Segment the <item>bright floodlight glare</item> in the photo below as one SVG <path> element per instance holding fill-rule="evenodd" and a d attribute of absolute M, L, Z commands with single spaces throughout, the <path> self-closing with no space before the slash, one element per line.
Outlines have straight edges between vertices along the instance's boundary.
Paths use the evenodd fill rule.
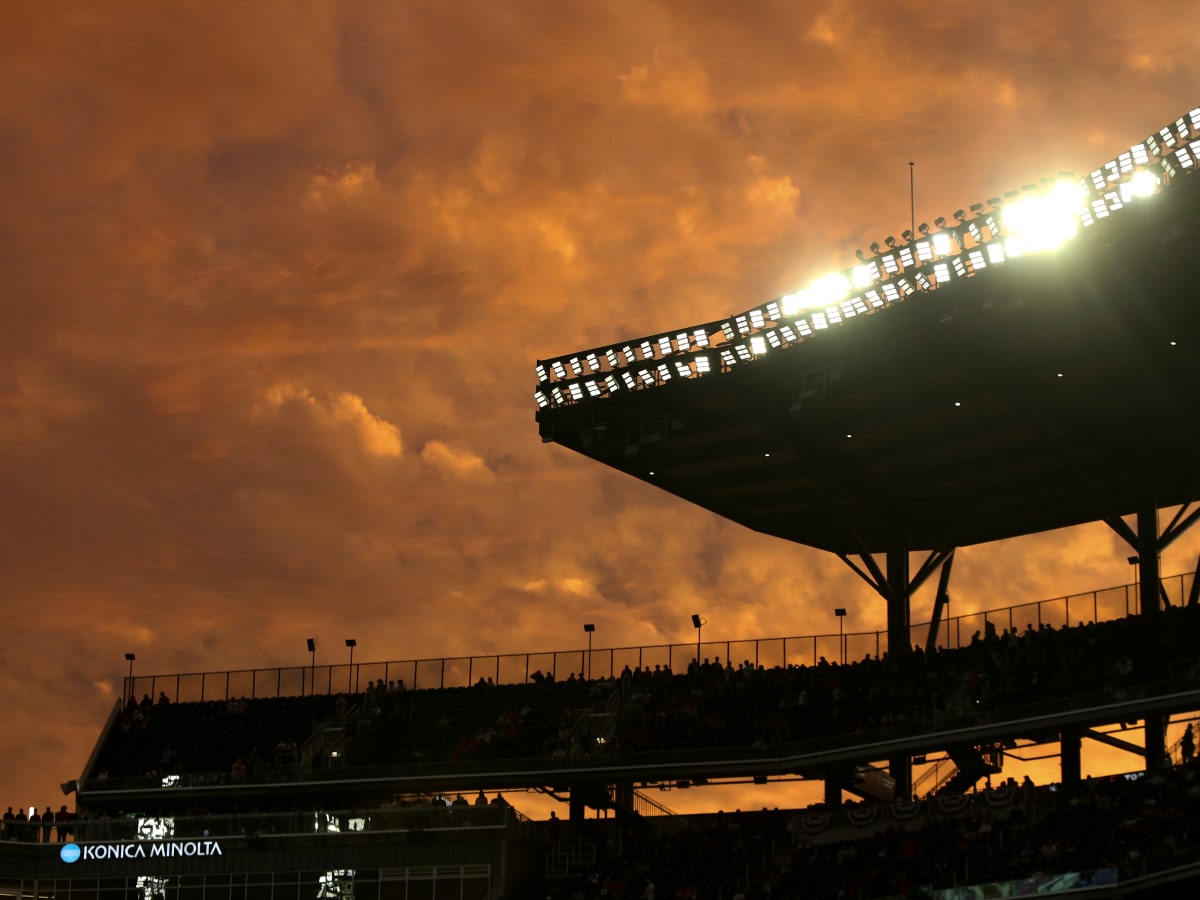
<path fill-rule="evenodd" d="M 864 288 L 873 284 L 879 278 L 878 267 L 874 262 L 870 262 L 854 267 L 852 274 L 853 285 L 858 288 Z"/>
<path fill-rule="evenodd" d="M 1060 182 L 1050 192 L 1029 195 L 1004 206 L 1002 217 L 1006 236 L 1005 251 L 1011 256 L 1023 253 L 1053 250 L 1059 247 L 1076 234 L 1079 226 L 1079 212 L 1084 200 L 1078 183 Z"/>
<path fill-rule="evenodd" d="M 944 231 L 939 231 L 933 235 L 932 241 L 935 252 L 939 256 L 950 255 L 952 246 L 950 237 L 948 233 Z"/>
<path fill-rule="evenodd" d="M 1127 203 L 1133 198 L 1149 196 L 1154 193 L 1158 185 L 1157 179 L 1149 170 L 1141 169 L 1136 171 L 1131 179 L 1120 186 L 1120 193 L 1123 201 Z"/>
<path fill-rule="evenodd" d="M 751 351 L 754 355 L 759 356 L 764 355 L 767 351 L 767 344 L 764 338 L 760 335 L 756 335 L 751 337 L 750 341 Z"/>
<path fill-rule="evenodd" d="M 850 293 L 852 286 L 850 280 L 840 273 L 831 273 L 817 279 L 805 289 L 785 296 L 780 301 L 785 315 L 793 316 L 805 310 L 818 309 L 834 305 L 844 299 Z"/>

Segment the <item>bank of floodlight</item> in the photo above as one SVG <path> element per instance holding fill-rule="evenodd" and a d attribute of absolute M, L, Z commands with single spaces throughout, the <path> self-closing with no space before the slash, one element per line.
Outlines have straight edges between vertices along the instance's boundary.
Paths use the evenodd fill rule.
<path fill-rule="evenodd" d="M 1050 190 L 1038 193 L 1030 193 L 1015 202 L 1006 205 L 1002 213 L 1005 251 L 1010 256 L 1056 249 L 1076 234 L 1079 226 L 1079 214 L 1084 200 L 1079 183 L 1063 181 L 1056 184 Z"/>
<path fill-rule="evenodd" d="M 878 281 L 880 277 L 878 264 L 873 260 L 871 260 L 854 267 L 852 271 L 852 282 L 854 287 L 859 288 L 866 288 Z"/>
<path fill-rule="evenodd" d="M 1135 198 L 1149 196 L 1155 193 L 1159 186 L 1158 178 L 1149 170 L 1144 168 L 1136 171 L 1128 181 L 1122 183 L 1119 187 L 1119 193 L 1122 200 L 1126 204 Z"/>
<path fill-rule="evenodd" d="M 817 279 L 804 289 L 784 296 L 781 300 L 782 309 L 785 315 L 794 316 L 808 309 L 823 308 L 839 302 L 849 294 L 852 287 L 851 281 L 842 273 L 831 273 Z"/>
<path fill-rule="evenodd" d="M 1200 139 L 1185 145 L 1178 147 L 1173 154 L 1173 158 L 1179 169 L 1185 171 L 1196 167 L 1198 161 L 1200 161 Z"/>
<path fill-rule="evenodd" d="M 1055 249 L 1084 227 L 1090 227 L 1139 199 L 1162 191 L 1180 174 L 1200 169 L 1200 110 L 1200 106 L 1125 150 L 1080 181 L 1069 172 L 1007 193 L 953 212 L 953 223 L 941 216 L 902 233 L 903 245 L 889 234 L 884 251 L 873 241 L 870 256 L 856 250 L 857 265 L 816 280 L 806 287 L 726 320 L 667 335 L 641 339 L 637 344 L 536 363 L 538 386 L 534 394 L 538 409 L 614 393 L 621 387 L 657 386 L 674 377 L 692 378 L 718 368 L 725 369 L 812 336 L 849 318 L 869 312 L 1025 254 Z M 710 346 L 710 338 L 727 344 L 715 349 L 719 356 L 691 356 L 693 350 Z"/>

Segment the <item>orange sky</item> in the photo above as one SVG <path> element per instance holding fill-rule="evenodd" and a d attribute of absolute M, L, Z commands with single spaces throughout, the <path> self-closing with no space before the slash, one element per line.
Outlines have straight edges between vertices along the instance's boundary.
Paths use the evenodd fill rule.
<path fill-rule="evenodd" d="M 78 775 L 134 651 L 140 674 L 306 664 L 305 637 L 320 635 L 324 661 L 344 661 L 344 637 L 358 638 L 357 661 L 581 647 L 581 622 L 596 622 L 596 647 L 690 641 L 695 610 L 713 640 L 828 631 L 832 606 L 847 606 L 849 630 L 883 625 L 883 603 L 834 558 L 751 533 L 538 439 L 532 398 L 534 359 L 719 318 L 792 290 L 909 222 L 908 160 L 915 160 L 918 222 L 1066 169 L 1084 173 L 1200 102 L 1195 2 L 939 4 L 905 0 L 808 3 L 287 2 L 13 6 L 0 33 L 0 592 L 0 694 L 7 738 L 0 760 L 0 805 L 61 803 L 58 783 Z M 959 611 L 1124 583 L 1129 552 L 1102 525 L 962 551 L 951 588 Z M 1164 558 L 1164 574 L 1193 568 L 1200 535 L 1188 535 Z"/>

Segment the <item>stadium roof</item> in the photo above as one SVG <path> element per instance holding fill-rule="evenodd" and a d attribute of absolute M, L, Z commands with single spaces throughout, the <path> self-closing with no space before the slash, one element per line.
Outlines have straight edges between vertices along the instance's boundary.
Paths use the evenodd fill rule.
<path fill-rule="evenodd" d="M 968 545 L 1135 513 L 1151 499 L 1159 507 L 1189 503 L 1200 493 L 1200 258 L 1200 178 L 1194 177 L 1200 109 L 1178 134 L 1192 133 L 1182 156 L 1155 146 L 1154 171 L 1168 170 L 1163 189 L 1133 202 L 1086 200 L 1085 210 L 1102 211 L 1062 248 L 987 267 L 988 242 L 1005 236 L 994 223 L 977 243 L 967 236 L 967 217 L 958 214 L 953 255 L 901 269 L 899 279 L 875 272 L 876 289 L 926 275 L 934 279 L 888 303 L 828 304 L 824 313 L 781 314 L 790 297 L 727 321 L 635 343 L 620 353 L 602 349 L 539 365 L 540 435 L 760 532 L 843 554 L 887 551 L 902 541 L 913 551 Z M 1116 198 L 1116 182 L 1137 177 L 1138 165 L 1119 170 L 1124 155 L 1093 175 L 1093 196 Z M 934 265 L 966 263 L 939 282 Z M 780 321 L 810 335 L 789 342 Z"/>

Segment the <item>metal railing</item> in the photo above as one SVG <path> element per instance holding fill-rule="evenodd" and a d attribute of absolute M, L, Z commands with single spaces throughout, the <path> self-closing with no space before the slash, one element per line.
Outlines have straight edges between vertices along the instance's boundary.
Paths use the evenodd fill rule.
<path fill-rule="evenodd" d="M 559 680 L 570 677 L 581 678 L 590 671 L 593 678 L 617 678 L 623 669 L 666 667 L 677 673 L 697 658 L 769 668 L 817 664 L 823 657 L 830 662 L 852 662 L 887 650 L 886 630 L 735 640 L 693 642 L 590 650 L 583 649 L 422 659 L 174 674 L 138 675 L 125 679 L 123 697 L 148 695 L 153 699 L 163 693 L 171 702 L 183 702 L 334 694 L 362 692 L 371 682 L 402 682 L 406 689 L 466 687 L 489 678 L 494 684 L 523 684 L 543 675 Z M 936 646 L 952 650 L 970 644 L 974 633 L 986 634 L 989 623 L 999 632 L 1047 625 L 1057 628 L 1085 622 L 1119 619 L 1140 612 L 1138 584 L 1132 583 L 1106 589 L 943 618 Z M 1163 593 L 1172 605 L 1186 604 L 1196 572 L 1161 578 Z M 924 647 L 929 622 L 910 626 L 911 644 Z"/>

